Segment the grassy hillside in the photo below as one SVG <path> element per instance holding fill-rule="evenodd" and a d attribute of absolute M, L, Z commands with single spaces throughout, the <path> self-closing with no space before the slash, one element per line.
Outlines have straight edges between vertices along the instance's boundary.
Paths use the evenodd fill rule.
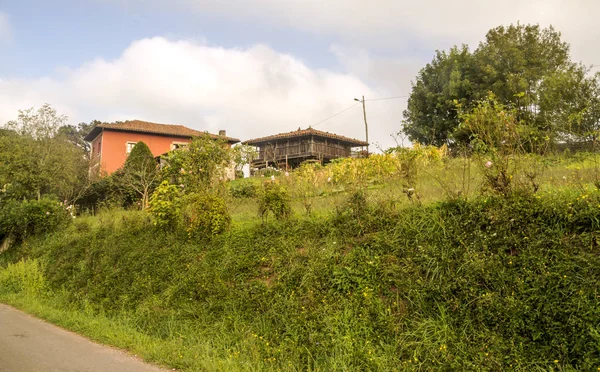
<path fill-rule="evenodd" d="M 363 370 L 594 370 L 600 366 L 600 194 L 582 187 L 500 197 L 485 196 L 413 206 L 377 197 L 377 193 L 323 196 L 339 198 L 336 205 L 313 215 L 263 223 L 234 215 L 234 226 L 227 232 L 211 239 L 189 240 L 187 236 L 158 231 L 144 212 L 109 212 L 76 220 L 67 230 L 32 240 L 0 256 L 5 261 L 27 258 L 0 271 L 0 300 L 10 302 L 93 337 L 129 349 L 149 359 L 183 370 L 306 371 Z M 253 207 L 239 203 L 237 208 L 249 214 Z"/>

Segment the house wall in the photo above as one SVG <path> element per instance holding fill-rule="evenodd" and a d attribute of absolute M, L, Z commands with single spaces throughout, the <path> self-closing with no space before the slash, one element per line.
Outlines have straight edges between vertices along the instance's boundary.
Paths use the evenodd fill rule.
<path fill-rule="evenodd" d="M 101 156 L 102 134 L 100 134 L 94 139 L 89 143 L 91 143 L 90 154 L 90 159 L 92 160 L 93 166 L 97 166 L 100 162 L 101 158 Z"/>
<path fill-rule="evenodd" d="M 100 152 L 98 161 L 102 163 L 102 170 L 108 174 L 112 173 L 118 169 L 124 164 L 127 157 L 127 142 L 132 142 L 136 143 L 142 140 L 149 148 L 154 156 L 158 156 L 171 150 L 172 143 L 188 143 L 192 140 L 186 137 L 171 137 L 152 134 L 104 130 L 97 138 L 92 141 L 92 158 L 94 158 L 94 143 Z"/>

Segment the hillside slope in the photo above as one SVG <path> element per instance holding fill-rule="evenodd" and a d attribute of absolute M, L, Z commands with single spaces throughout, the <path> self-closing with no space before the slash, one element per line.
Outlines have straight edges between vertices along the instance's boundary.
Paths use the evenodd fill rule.
<path fill-rule="evenodd" d="M 193 240 L 155 230 L 147 216 L 141 212 L 113 213 L 78 220 L 67 230 L 42 239 L 31 240 L 5 257 L 38 261 L 43 269 L 38 281 L 43 289 L 34 293 L 41 299 L 62 296 L 64 308 L 124 322 L 145 336 L 176 343 L 179 355 L 166 357 L 164 363 L 187 370 L 352 370 L 410 370 L 414 369 L 481 370 L 574 368 L 588 371 L 600 367 L 600 207 L 598 194 L 583 195 L 561 194 L 446 202 L 429 206 L 397 209 L 392 205 L 372 204 L 355 198 L 330 216 L 239 226 L 211 240 Z M 0 299 L 27 294 L 28 276 L 11 265 L 0 273 Z M 217 363 L 207 368 L 207 360 L 228 362 Z"/>

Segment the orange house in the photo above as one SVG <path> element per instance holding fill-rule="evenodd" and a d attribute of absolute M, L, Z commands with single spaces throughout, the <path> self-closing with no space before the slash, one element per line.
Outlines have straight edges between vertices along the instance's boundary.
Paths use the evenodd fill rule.
<path fill-rule="evenodd" d="M 191 129 L 181 125 L 151 123 L 137 120 L 118 122 L 110 124 L 98 124 L 86 135 L 85 140 L 91 143 L 91 158 L 94 163 L 101 166 L 101 171 L 110 174 L 122 167 L 128 155 L 137 142 L 142 141 L 147 145 L 155 157 L 185 145 L 191 142 L 192 137 L 206 135 L 219 139 L 225 140 L 230 146 L 240 141 L 235 138 L 227 137 L 225 131 L 221 131 L 216 135 Z"/>

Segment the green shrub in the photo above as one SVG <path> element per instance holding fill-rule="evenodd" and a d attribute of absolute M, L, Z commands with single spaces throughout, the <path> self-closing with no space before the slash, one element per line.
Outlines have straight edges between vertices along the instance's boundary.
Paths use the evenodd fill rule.
<path fill-rule="evenodd" d="M 367 213 L 369 207 L 366 193 L 362 190 L 359 190 L 352 193 L 348 198 L 346 202 L 346 206 L 353 217 L 359 218 Z"/>
<path fill-rule="evenodd" d="M 35 259 L 30 260 L 22 260 L 13 264 L 9 264 L 6 268 L 0 269 L 0 294 L 22 293 L 33 296 L 47 294 L 48 286 L 43 273 L 43 268 L 40 262 Z"/>
<path fill-rule="evenodd" d="M 130 188 L 124 184 L 124 173 L 123 169 L 119 169 L 110 175 L 102 178 L 91 184 L 89 188 L 84 192 L 82 196 L 77 202 L 78 206 L 83 210 L 92 211 L 96 211 L 103 208 L 124 207 L 130 207 L 139 201 L 138 195 Z"/>
<path fill-rule="evenodd" d="M 39 200 L 26 200 L 22 201 L 10 200 L 3 202 L 0 206 L 0 238 L 8 236 L 12 236 L 17 241 L 23 240 L 26 236 L 50 233 L 67 224 L 72 218 L 62 204 L 55 199 L 47 198 L 43 198 Z"/>
<path fill-rule="evenodd" d="M 289 218 L 292 212 L 291 207 L 291 202 L 289 194 L 286 187 L 275 181 L 265 181 L 261 190 L 258 196 L 258 200 L 259 214 L 264 221 L 268 219 L 268 214 L 271 213 L 279 220 Z"/>
<path fill-rule="evenodd" d="M 292 192 L 295 198 L 300 199 L 307 215 L 311 215 L 313 209 L 314 197 L 322 191 L 319 186 L 324 183 L 322 179 L 324 174 L 323 167 L 320 163 L 304 162 L 293 172 L 293 185 Z"/>
<path fill-rule="evenodd" d="M 176 228 L 180 215 L 181 210 L 179 198 L 181 197 L 181 192 L 180 187 L 171 184 L 167 181 L 163 181 L 157 188 L 151 196 L 148 210 L 153 217 L 154 225 L 162 229 L 172 231 Z"/>
<path fill-rule="evenodd" d="M 257 196 L 260 184 L 256 182 L 256 178 L 250 178 L 246 179 L 240 179 L 229 183 L 229 194 L 234 198 L 254 198 Z"/>
<path fill-rule="evenodd" d="M 208 135 L 203 135 L 193 138 L 191 143 L 186 146 L 185 151 L 171 151 L 163 158 L 167 165 L 161 169 L 162 180 L 168 180 L 174 184 L 183 184 L 186 190 L 190 192 L 202 191 L 219 186 L 225 180 L 227 170 L 231 165 L 233 153 L 230 147 L 221 139 L 216 140 Z"/>
<path fill-rule="evenodd" d="M 231 223 L 231 218 L 225 200 L 221 197 L 207 192 L 203 193 L 198 193 L 191 194 L 186 196 L 182 208 L 184 221 L 187 234 L 191 238 L 205 238 L 214 236 L 222 233 L 228 229 Z"/>

